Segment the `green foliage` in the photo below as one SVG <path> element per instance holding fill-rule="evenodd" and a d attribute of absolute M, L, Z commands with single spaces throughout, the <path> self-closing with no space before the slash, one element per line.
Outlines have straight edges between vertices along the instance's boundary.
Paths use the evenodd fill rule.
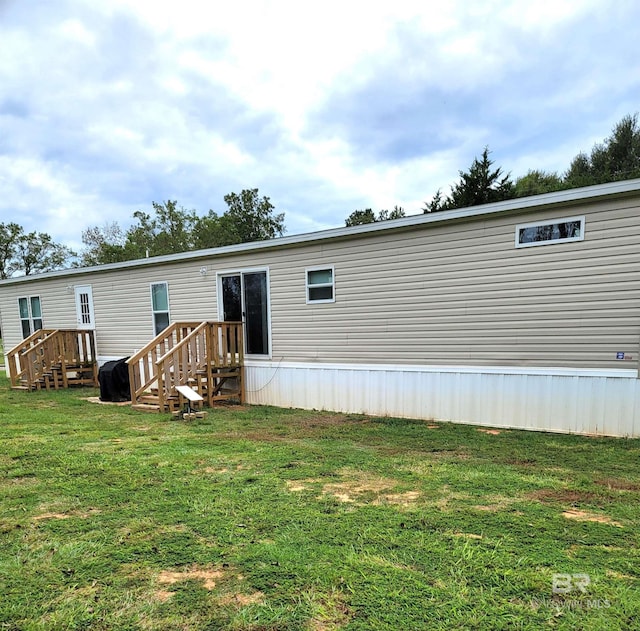
<path fill-rule="evenodd" d="M 7 224 L 0 222 L 0 279 L 6 279 L 10 277 L 12 273 L 12 267 L 14 258 L 16 254 L 16 246 L 19 239 L 23 233 L 22 227 L 15 223 L 11 222 Z"/>
<path fill-rule="evenodd" d="M 439 190 L 432 200 L 428 202 L 423 210 L 425 213 L 443 210 L 468 207 L 510 199 L 514 196 L 514 186 L 509 174 L 504 175 L 501 168 L 492 168 L 494 161 L 489 158 L 489 150 L 486 146 L 479 161 L 476 156 L 467 172 L 459 171 L 460 181 L 452 186 L 450 195 L 444 199 Z"/>
<path fill-rule="evenodd" d="M 117 223 L 106 224 L 103 228 L 93 227 L 84 231 L 82 237 L 85 248 L 79 265 L 84 266 L 110 263 L 208 248 L 273 238 L 284 233 L 284 214 L 274 214 L 274 208 L 268 197 L 259 198 L 257 189 L 246 189 L 239 194 L 231 193 L 224 198 L 229 209 L 220 216 L 211 209 L 206 216 L 199 216 L 196 211 L 178 207 L 177 201 L 169 200 L 161 204 L 152 202 L 153 214 L 137 211 L 133 213 L 134 223 L 125 233 Z"/>
<path fill-rule="evenodd" d="M 155 215 L 153 216 L 142 211 L 135 211 L 133 216 L 136 222 L 128 231 L 124 248 L 128 259 L 133 259 L 188 251 L 193 249 L 193 229 L 197 219 L 195 211 L 177 207 L 177 202 L 169 200 L 162 204 L 154 202 L 152 204 Z"/>
<path fill-rule="evenodd" d="M 549 173 L 539 170 L 530 170 L 526 175 L 517 178 L 514 189 L 515 197 L 522 197 L 541 194 L 560 190 L 564 188 L 563 180 L 555 173 Z"/>
<path fill-rule="evenodd" d="M 564 183 L 566 188 L 597 184 L 640 177 L 640 126 L 638 122 L 638 113 L 626 116 L 612 129 L 612 134 L 601 143 L 594 145 L 589 155 L 582 152 L 576 155 L 564 177 Z"/>
<path fill-rule="evenodd" d="M 640 126 L 637 114 L 625 116 L 613 129 L 611 135 L 602 142 L 595 145 L 589 154 L 580 151 L 574 158 L 564 176 L 539 170 L 529 170 L 526 175 L 519 177 L 514 184 L 501 170 L 492 168 L 493 162 L 489 158 L 488 148 L 484 149 L 480 161 L 476 158 L 467 172 L 460 171 L 460 181 L 451 187 L 451 194 L 445 198 L 439 189 L 429 202 L 425 202 L 423 213 L 466 207 L 520 197 L 640 177 Z"/>
<path fill-rule="evenodd" d="M 15 392 L 0 378 L 0 498 L 0 628 L 15 629 L 369 629 L 522 629 L 633 629 L 640 616 L 640 552 L 637 532 L 640 525 L 639 441 L 584 437 L 506 430 L 492 436 L 473 426 L 252 406 L 211 409 L 207 418 L 190 423 L 83 400 L 96 391 Z M 552 596 L 553 573 L 589 574 L 589 592 Z"/>
<path fill-rule="evenodd" d="M 373 223 L 377 221 L 375 214 L 372 209 L 369 208 L 364 210 L 357 210 L 353 211 L 345 221 L 346 226 L 349 227 L 357 225 L 361 225 Z"/>
<path fill-rule="evenodd" d="M 267 196 L 259 198 L 257 189 L 244 189 L 240 194 L 231 193 L 223 197 L 229 209 L 220 217 L 220 225 L 222 232 L 226 235 L 225 244 L 232 244 L 271 239 L 284 234 L 284 213 L 273 215 L 274 207 Z"/>
<path fill-rule="evenodd" d="M 125 260 L 124 245 L 126 241 L 126 237 L 120 226 L 115 222 L 107 223 L 102 227 L 95 226 L 87 229 L 82 232 L 82 241 L 85 246 L 81 259 L 78 265 L 84 267 L 89 266 L 98 265 L 104 262 L 119 262 Z"/>
<path fill-rule="evenodd" d="M 0 223 L 0 278 L 5 279 L 15 275 L 30 275 L 59 269 L 67 266 L 72 258 L 77 256 L 72 250 L 65 246 L 54 242 L 49 234 L 36 232 L 25 233 L 23 228 L 17 224 L 12 222 L 7 224 Z"/>
<path fill-rule="evenodd" d="M 377 216 L 375 214 L 372 209 L 358 210 L 351 213 L 345 221 L 347 227 L 358 225 L 368 224 L 383 221 L 401 218 L 405 216 L 405 212 L 403 208 L 397 205 L 390 211 L 386 209 L 380 211 Z"/>

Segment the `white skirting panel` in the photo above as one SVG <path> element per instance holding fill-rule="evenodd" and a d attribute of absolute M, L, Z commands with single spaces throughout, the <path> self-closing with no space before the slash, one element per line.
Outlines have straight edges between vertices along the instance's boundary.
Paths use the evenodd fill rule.
<path fill-rule="evenodd" d="M 246 390 L 248 403 L 353 413 L 469 423 L 489 426 L 558 432 L 633 437 L 640 437 L 640 381 L 635 370 L 604 371 L 555 368 L 522 369 L 487 367 L 379 366 L 269 362 L 249 361 L 246 370 Z"/>

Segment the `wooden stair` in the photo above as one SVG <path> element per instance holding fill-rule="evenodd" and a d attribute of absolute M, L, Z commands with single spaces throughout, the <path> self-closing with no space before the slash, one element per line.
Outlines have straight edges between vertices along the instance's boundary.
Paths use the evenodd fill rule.
<path fill-rule="evenodd" d="M 244 400 L 244 374 L 242 323 L 222 322 L 202 322 L 198 323 L 175 323 L 127 361 L 129 365 L 132 403 L 133 409 L 150 412 L 178 412 L 186 403 L 185 397 L 176 390 L 177 386 L 188 386 L 203 399 L 204 403 L 210 407 L 221 401 L 236 400 L 242 404 Z"/>
<path fill-rule="evenodd" d="M 78 386 L 98 386 L 98 371 L 94 333 L 87 330 L 38 330 L 8 352 L 8 367 L 12 390 L 53 390 Z"/>

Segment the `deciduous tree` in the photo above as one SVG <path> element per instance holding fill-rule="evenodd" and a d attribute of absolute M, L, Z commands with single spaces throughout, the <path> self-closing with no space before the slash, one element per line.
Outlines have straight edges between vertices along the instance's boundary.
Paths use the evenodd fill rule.
<path fill-rule="evenodd" d="M 516 197 L 521 197 L 546 193 L 560 190 L 565 187 L 561 177 L 556 173 L 550 173 L 540 170 L 529 170 L 527 174 L 516 179 L 514 191 Z"/>
<path fill-rule="evenodd" d="M 358 225 L 368 224 L 383 221 L 400 218 L 405 216 L 405 212 L 403 208 L 397 205 L 390 211 L 386 209 L 379 211 L 378 215 L 375 214 L 372 209 L 357 210 L 351 213 L 345 221 L 347 227 Z"/>
<path fill-rule="evenodd" d="M 68 247 L 54 242 L 49 234 L 34 232 L 24 234 L 18 239 L 12 266 L 12 274 L 22 274 L 29 275 L 51 271 L 67 267 L 71 259 L 77 255 Z"/>
<path fill-rule="evenodd" d="M 268 197 L 259 198 L 258 189 L 245 189 L 240 194 L 230 193 L 224 197 L 228 210 L 220 216 L 212 209 L 206 216 L 200 216 L 194 211 L 179 207 L 175 200 L 152 204 L 153 213 L 149 213 L 139 210 L 133 213 L 134 223 L 125 233 L 116 222 L 101 227 L 93 227 L 83 232 L 83 242 L 86 247 L 80 263 L 83 266 L 109 263 L 188 251 L 272 238 L 282 235 L 285 230 L 283 213 L 276 214 Z"/>
<path fill-rule="evenodd" d="M 9 222 L 11 223 L 0 223 L 0 279 L 7 279 L 13 274 L 13 263 L 16 252 L 16 247 L 19 240 L 23 235 L 23 228 L 17 223 Z"/>
<path fill-rule="evenodd" d="M 638 122 L 638 114 L 628 115 L 615 125 L 610 136 L 601 143 L 595 144 L 589 155 L 583 152 L 578 153 L 573 159 L 564 177 L 564 184 L 566 188 L 572 188 L 640 177 L 640 126 Z"/>

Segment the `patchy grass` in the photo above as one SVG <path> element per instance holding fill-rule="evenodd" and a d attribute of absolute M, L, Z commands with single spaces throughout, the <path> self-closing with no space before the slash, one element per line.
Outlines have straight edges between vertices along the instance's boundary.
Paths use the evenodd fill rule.
<path fill-rule="evenodd" d="M 640 441 L 588 438 L 504 430 L 492 433 L 468 426 L 257 407 L 228 408 L 210 411 L 207 418 L 189 423 L 85 401 L 95 390 L 41 393 L 12 392 L 0 379 L 0 629 L 232 629 L 236 630 L 477 629 L 631 629 L 640 617 Z M 590 581 L 582 593 L 580 576 L 569 594 L 552 594 L 553 574 L 587 575 Z"/>

